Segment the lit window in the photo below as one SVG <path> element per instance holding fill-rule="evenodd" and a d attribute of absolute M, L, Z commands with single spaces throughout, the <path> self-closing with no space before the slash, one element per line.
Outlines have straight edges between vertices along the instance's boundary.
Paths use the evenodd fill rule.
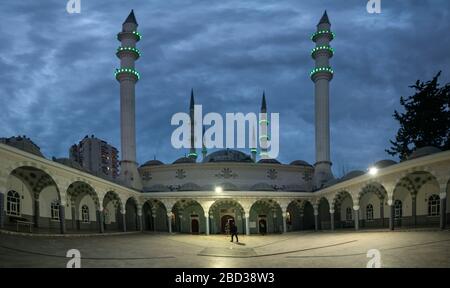
<path fill-rule="evenodd" d="M 82 222 L 85 223 L 89 223 L 89 209 L 87 205 L 83 205 L 82 208 Z"/>
<path fill-rule="evenodd" d="M 7 214 L 10 215 L 19 216 L 20 214 L 20 194 L 15 191 L 12 190 L 7 193 Z"/>
<path fill-rule="evenodd" d="M 428 200 L 428 215 L 431 216 L 436 216 L 440 215 L 440 198 L 438 195 L 434 194 L 435 195 L 430 196 Z"/>
<path fill-rule="evenodd" d="M 51 203 L 51 219 L 54 220 L 58 220 L 58 222 L 60 218 L 59 211 L 60 206 L 58 201 L 56 200 Z"/>

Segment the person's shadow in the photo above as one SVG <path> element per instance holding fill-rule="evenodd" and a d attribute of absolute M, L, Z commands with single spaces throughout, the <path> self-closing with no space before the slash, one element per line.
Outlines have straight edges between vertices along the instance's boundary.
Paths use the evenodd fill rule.
<path fill-rule="evenodd" d="M 237 245 L 244 246 L 247 244 L 240 242 L 236 242 L 235 244 Z"/>

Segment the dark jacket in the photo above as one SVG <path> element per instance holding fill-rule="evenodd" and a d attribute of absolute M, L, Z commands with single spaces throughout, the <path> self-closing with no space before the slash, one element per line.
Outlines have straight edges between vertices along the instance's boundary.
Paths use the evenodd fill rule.
<path fill-rule="evenodd" d="M 237 234 L 237 226 L 235 225 L 231 225 L 230 233 L 231 232 L 233 234 Z"/>

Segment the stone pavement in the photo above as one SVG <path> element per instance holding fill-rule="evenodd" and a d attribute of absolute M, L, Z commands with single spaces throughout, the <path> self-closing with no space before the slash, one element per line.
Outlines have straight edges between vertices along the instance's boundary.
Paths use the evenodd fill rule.
<path fill-rule="evenodd" d="M 450 267 L 450 231 L 422 230 L 400 231 L 373 231 L 355 231 L 324 232 L 296 232 L 279 235 L 265 235 L 239 236 L 240 243 L 231 243 L 229 237 L 222 235 L 199 235 L 142 233 L 111 236 L 69 237 L 52 237 L 21 235 L 0 234 L 0 267 L 65 267 L 69 259 L 65 257 L 68 249 L 78 249 L 81 253 L 81 267 L 165 267 L 188 268 L 192 267 L 227 268 L 338 267 L 352 267 L 365 268 L 369 259 L 366 254 L 369 249 L 376 249 L 380 250 L 382 267 Z"/>

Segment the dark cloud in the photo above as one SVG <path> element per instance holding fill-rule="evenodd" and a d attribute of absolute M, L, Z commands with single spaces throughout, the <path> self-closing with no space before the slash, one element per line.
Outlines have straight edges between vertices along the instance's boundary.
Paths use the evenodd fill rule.
<path fill-rule="evenodd" d="M 409 87 L 416 79 L 430 80 L 439 70 L 443 70 L 442 83 L 450 80 L 448 21 L 450 6 L 448 1 L 382 1 L 382 15 L 373 15 L 366 13 L 364 0 L 340 1 L 155 1 L 90 1 L 82 0 L 82 14 L 70 15 L 65 12 L 66 1 L 57 0 L 38 1 L 1 1 L 0 8 L 2 42 L 0 46 L 0 93 L 3 103 L 0 115 L 2 136 L 26 134 L 39 144 L 47 156 L 66 156 L 69 146 L 88 134 L 94 134 L 120 148 L 119 113 L 119 86 L 112 74 L 119 64 L 114 52 L 119 44 L 115 37 L 130 10 L 134 8 L 143 38 L 138 45 L 143 55 L 136 64 L 143 77 L 137 86 L 137 122 L 138 162 L 143 162 L 155 156 L 165 162 L 171 162 L 186 152 L 173 149 L 170 143 L 171 132 L 170 119 L 175 112 L 187 111 L 190 89 L 194 87 L 197 102 L 203 104 L 205 112 L 257 112 L 260 106 L 261 94 L 265 89 L 270 112 L 281 113 L 280 160 L 285 163 L 298 158 L 314 163 L 314 89 L 308 73 L 314 64 L 309 54 L 313 44 L 309 38 L 322 14 L 327 9 L 337 38 L 331 43 L 337 52 L 331 62 L 336 74 L 331 84 L 332 158 L 336 175 L 344 170 L 364 169 L 372 162 L 389 156 L 384 152 L 398 127 L 392 117 L 393 110 L 399 109 L 399 97 L 413 93 Z"/>

